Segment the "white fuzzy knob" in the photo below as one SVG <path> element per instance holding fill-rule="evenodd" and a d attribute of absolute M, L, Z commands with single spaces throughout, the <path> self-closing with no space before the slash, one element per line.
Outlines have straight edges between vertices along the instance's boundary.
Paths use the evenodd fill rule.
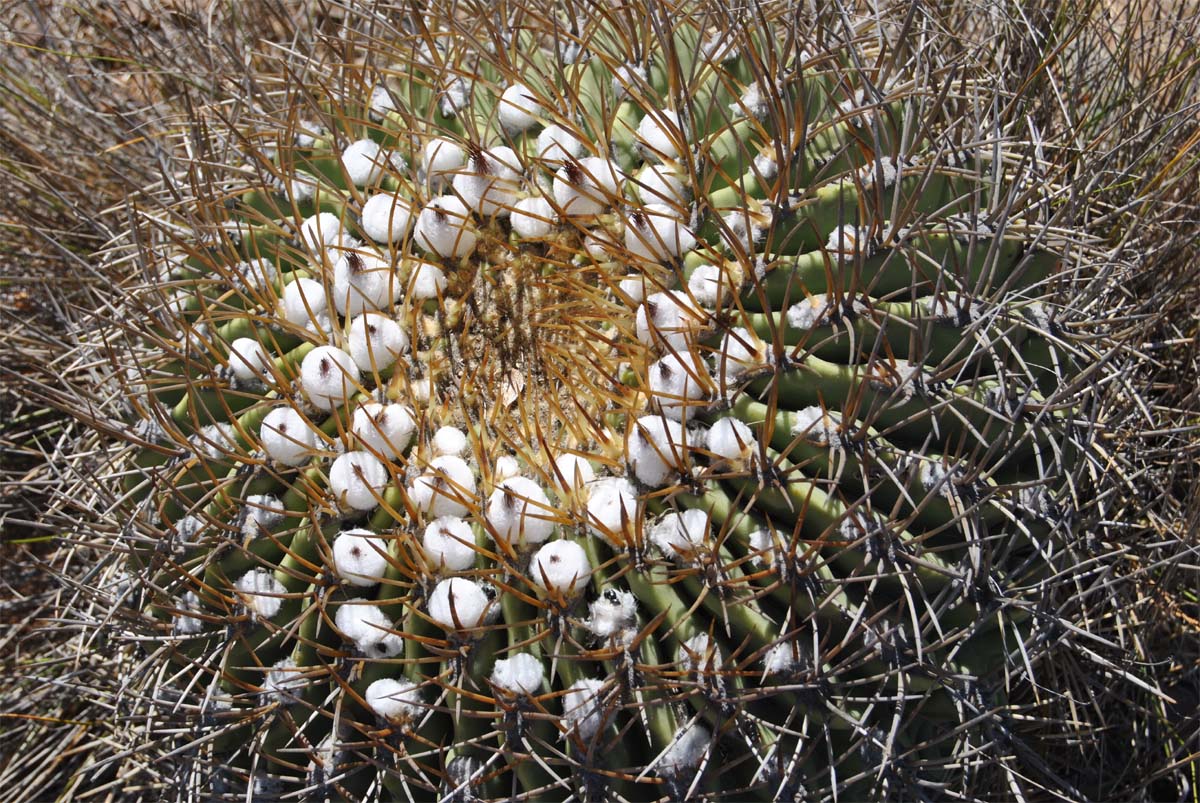
<path fill-rule="evenodd" d="M 290 406 L 284 406 L 273 409 L 264 417 L 259 436 L 263 449 L 272 459 L 289 466 L 298 466 L 306 462 L 316 449 L 319 441 L 315 428 L 300 413 Z"/>
<path fill-rule="evenodd" d="M 312 404 L 320 409 L 330 411 L 345 404 L 357 391 L 361 373 L 350 354 L 333 346 L 319 346 L 305 356 L 301 365 L 301 386 Z"/>
<path fill-rule="evenodd" d="M 474 628 L 482 623 L 491 601 L 480 586 L 472 580 L 458 577 L 441 580 L 435 587 L 428 600 L 428 614 L 435 623 L 447 630 L 458 630 Z"/>
<path fill-rule="evenodd" d="M 420 690 L 418 684 L 387 678 L 373 681 L 365 690 L 364 701 L 378 716 L 395 724 L 409 724 L 418 719 L 422 711 Z"/>
<path fill-rule="evenodd" d="M 367 451 L 352 451 L 341 455 L 335 460 L 329 471 L 329 489 L 337 501 L 339 507 L 362 511 L 372 510 L 378 506 L 380 495 L 390 479 L 388 470 L 381 461 Z"/>
<path fill-rule="evenodd" d="M 542 543 L 548 539 L 556 527 L 556 523 L 549 499 L 539 485 L 531 479 L 517 476 L 501 481 L 489 498 L 486 514 L 493 536 L 511 545 L 522 546 Z"/>
<path fill-rule="evenodd" d="M 415 235 L 417 244 L 426 251 L 448 258 L 460 258 L 474 251 L 478 236 L 467 205 L 457 196 L 441 196 L 429 202 L 421 212 L 416 222 Z"/>
<path fill-rule="evenodd" d="M 519 696 L 528 696 L 536 694 L 541 687 L 544 680 L 544 668 L 541 660 L 529 653 L 518 653 L 508 658 L 496 660 L 490 680 L 495 686 L 511 694 Z"/>
<path fill-rule="evenodd" d="M 361 445 L 382 457 L 389 459 L 399 456 L 407 447 L 411 440 L 415 427 L 415 419 L 411 410 L 406 406 L 399 404 L 383 404 L 376 402 L 367 402 L 356 406 L 352 419 L 351 430 Z"/>
<path fill-rule="evenodd" d="M 565 540 L 557 540 L 545 544 L 535 554 L 530 563 L 529 574 L 534 583 L 542 588 L 570 596 L 581 593 L 587 584 L 591 571 L 591 566 L 583 547 L 573 541 Z"/>
<path fill-rule="evenodd" d="M 371 240 L 384 244 L 401 242 L 409 232 L 415 213 L 413 204 L 397 194 L 381 193 L 370 197 L 363 206 L 361 214 L 361 223 L 363 231 Z"/>
<path fill-rule="evenodd" d="M 351 585 L 362 587 L 370 587 L 381 581 L 388 567 L 387 542 L 368 529 L 353 529 L 342 532 L 335 538 L 332 549 L 333 567 L 338 576 Z"/>
<path fill-rule="evenodd" d="M 391 366 L 409 347 L 409 338 L 399 324 L 393 319 L 382 313 L 368 312 L 353 319 L 349 327 L 348 338 L 349 352 L 355 364 L 365 372 L 383 370 Z"/>
<path fill-rule="evenodd" d="M 468 522 L 464 519 L 453 516 L 444 516 L 436 519 L 426 526 L 423 535 L 422 546 L 431 568 L 440 571 L 465 571 L 474 565 L 476 557 L 475 536 Z"/>
<path fill-rule="evenodd" d="M 246 382 L 258 380 L 269 380 L 273 375 L 273 361 L 263 344 L 253 338 L 237 338 L 230 344 L 229 366 L 235 377 L 240 380 Z"/>

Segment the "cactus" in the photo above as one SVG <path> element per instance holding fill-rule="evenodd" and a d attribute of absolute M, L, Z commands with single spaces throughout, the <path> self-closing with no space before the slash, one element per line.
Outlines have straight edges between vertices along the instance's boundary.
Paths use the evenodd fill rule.
<path fill-rule="evenodd" d="M 141 620 L 163 668 L 161 698 L 190 717 L 227 782 L 357 799 L 805 799 L 1008 794 L 1022 783 L 1012 763 L 1054 644 L 1038 633 L 1049 589 L 1070 586 L 1094 440 L 1092 392 L 1105 368 L 1098 351 L 1070 335 L 1071 310 L 1054 291 L 1078 254 L 1055 216 L 1055 190 L 972 76 L 959 76 L 888 23 L 862 18 L 806 34 L 808 20 L 784 5 L 731 10 L 647 5 L 645 17 L 599 6 L 522 3 L 475 16 L 407 17 L 337 80 L 297 89 L 277 110 L 221 131 L 239 164 L 196 159 L 192 195 L 164 214 L 145 211 L 138 227 L 150 274 L 120 354 L 136 445 L 123 483 L 128 566 L 142 588 Z"/>

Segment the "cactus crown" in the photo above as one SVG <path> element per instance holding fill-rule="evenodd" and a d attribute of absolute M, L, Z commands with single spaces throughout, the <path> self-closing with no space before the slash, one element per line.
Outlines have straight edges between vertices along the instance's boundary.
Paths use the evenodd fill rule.
<path fill-rule="evenodd" d="M 140 621 L 160 641 L 172 692 L 198 721 L 225 782 L 391 799 L 708 797 L 915 796 L 930 788 L 971 795 L 1004 781 L 1003 748 L 1051 647 L 1030 637 L 1042 590 L 1065 570 L 1057 556 L 1074 540 L 1092 353 L 1073 342 L 1052 291 L 1067 253 L 1038 164 L 971 74 L 958 72 L 926 20 L 812 19 L 784 4 L 741 8 L 505 3 L 372 21 L 369 50 L 347 34 L 339 69 L 264 97 L 256 120 L 220 128 L 224 151 L 188 162 L 191 195 L 140 218 L 149 277 L 130 323 L 124 392 L 139 423 L 127 486 L 129 568 L 144 586 Z"/>

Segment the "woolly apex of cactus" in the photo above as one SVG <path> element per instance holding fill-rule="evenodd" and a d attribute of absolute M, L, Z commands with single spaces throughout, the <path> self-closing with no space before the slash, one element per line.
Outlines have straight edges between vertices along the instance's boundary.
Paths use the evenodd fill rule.
<path fill-rule="evenodd" d="M 199 534 L 156 551 L 131 545 L 129 563 L 147 579 L 146 627 L 170 635 L 182 689 L 219 689 L 231 698 L 245 747 L 229 764 L 249 773 L 260 762 L 293 788 L 414 800 L 445 793 L 487 798 L 684 796 L 750 798 L 914 796 L 932 787 L 969 798 L 1003 758 L 1014 721 L 1055 647 L 1036 634 L 1039 588 L 1068 579 L 1091 444 L 1092 384 L 1106 372 L 1064 325 L 1041 326 L 1026 311 L 1065 280 L 1055 250 L 1062 227 L 1044 221 L 1059 188 L 1033 177 L 1019 122 L 994 119 L 981 82 L 945 79 L 936 46 L 902 59 L 887 27 L 865 20 L 809 34 L 801 14 L 763 5 L 758 21 L 722 9 L 730 41 L 705 49 L 698 17 L 656 6 L 647 20 L 591 5 L 538 19 L 517 8 L 504 24 L 434 11 L 421 36 L 405 35 L 327 84 L 339 94 L 292 99 L 322 112 L 321 135 L 258 157 L 266 181 L 214 197 L 198 189 L 192 216 L 152 241 L 183 262 L 138 328 L 128 406 L 160 422 L 154 451 L 139 445 L 122 499 L 143 531 L 200 518 Z M 290 711 L 261 710 L 268 669 L 286 657 L 299 671 Z M 316 192 L 287 196 L 299 173 L 316 177 Z M 863 756 L 875 728 L 890 734 L 881 752 Z M 716 756 L 730 761 L 719 780 L 699 770 Z M 1029 488 L 1041 488 L 1050 501 L 1030 509 Z M 295 112 L 279 109 L 280 143 Z"/>

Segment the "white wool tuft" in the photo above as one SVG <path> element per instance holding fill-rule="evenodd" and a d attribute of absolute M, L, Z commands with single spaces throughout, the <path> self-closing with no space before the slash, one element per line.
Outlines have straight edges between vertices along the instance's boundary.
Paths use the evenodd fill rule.
<path fill-rule="evenodd" d="M 237 338 L 230 344 L 229 366 L 235 377 L 239 380 L 249 382 L 263 379 L 270 380 L 273 375 L 273 361 L 263 344 L 253 338 Z"/>
<path fill-rule="evenodd" d="M 365 603 L 360 597 L 339 605 L 333 622 L 337 628 L 356 648 L 363 655 L 376 658 L 393 657 L 401 652 L 404 646 L 403 636 L 393 630 L 393 624 L 378 606 Z"/>
<path fill-rule="evenodd" d="M 299 234 L 300 242 L 315 254 L 320 254 L 327 248 L 343 245 L 344 239 L 348 236 L 338 215 L 328 212 L 321 212 L 305 219 L 301 224 Z"/>
<path fill-rule="evenodd" d="M 589 533 L 603 539 L 615 548 L 623 548 L 631 534 L 637 512 L 637 494 L 632 484 L 624 478 L 602 478 L 589 483 L 586 489 L 588 495 L 586 507 Z"/>
<path fill-rule="evenodd" d="M 672 291 L 652 293 L 639 307 L 636 316 L 636 333 L 639 341 L 648 346 L 664 345 L 671 350 L 681 352 L 688 350 L 689 343 L 698 333 L 706 316 L 702 311 L 695 308 L 685 294 Z"/>
<path fill-rule="evenodd" d="M 851 224 L 846 224 L 838 227 L 831 232 L 825 247 L 827 251 L 844 259 L 853 256 L 858 253 L 864 253 L 869 241 L 868 235 L 865 229 L 861 229 Z"/>
<path fill-rule="evenodd" d="M 716 307 L 723 294 L 728 297 L 730 293 L 729 289 L 724 287 L 721 268 L 715 265 L 705 264 L 696 267 L 689 278 L 688 283 L 688 289 L 694 299 L 703 306 L 709 308 Z"/>
<path fill-rule="evenodd" d="M 382 178 L 389 167 L 402 169 L 401 165 L 393 165 L 393 156 L 381 150 L 379 144 L 370 139 L 362 139 L 348 145 L 341 155 L 341 164 L 348 179 L 356 186 L 365 186 L 375 184 Z"/>
<path fill-rule="evenodd" d="M 550 471 L 552 481 L 556 490 L 562 493 L 573 493 L 583 488 L 594 479 L 594 471 L 590 463 L 584 457 L 571 453 L 565 453 L 556 457 Z"/>
<path fill-rule="evenodd" d="M 666 514 L 650 530 L 648 534 L 650 539 L 668 559 L 679 561 L 689 559 L 705 544 L 709 526 L 709 514 L 697 509 L 689 509 L 682 512 L 673 511 Z"/>
<path fill-rule="evenodd" d="M 807 653 L 796 638 L 789 642 L 782 642 L 772 647 L 764 657 L 764 672 L 768 675 L 790 675 L 802 669 L 802 665 Z"/>
<path fill-rule="evenodd" d="M 186 614 L 199 612 L 200 608 L 199 598 L 194 591 L 188 591 L 175 600 L 175 607 L 180 611 L 175 616 L 173 631 L 176 635 L 194 635 L 202 632 L 204 625 L 204 620 Z"/>
<path fill-rule="evenodd" d="M 433 199 L 421 210 L 415 225 L 415 238 L 418 245 L 426 251 L 443 257 L 462 258 L 474 250 L 478 237 L 467 206 L 458 196 L 444 195 Z"/>
<path fill-rule="evenodd" d="M 619 169 L 610 161 L 597 157 L 586 157 L 577 161 L 571 161 L 557 172 L 553 181 L 552 190 L 555 201 L 564 215 L 573 216 L 586 216 L 599 214 L 611 205 L 616 198 L 619 182 Z"/>
<path fill-rule="evenodd" d="M 679 112 L 671 110 L 654 110 L 647 113 L 639 123 L 636 134 L 640 146 L 647 157 L 657 161 L 674 160 L 679 156 L 681 147 L 685 146 L 685 136 Z"/>
<path fill-rule="evenodd" d="M 506 132 L 513 134 L 524 132 L 538 124 L 538 119 L 544 112 L 544 108 L 538 99 L 526 85 L 519 83 L 514 83 L 503 91 L 498 105 L 500 121 Z"/>
<path fill-rule="evenodd" d="M 352 250 L 341 252 L 333 266 L 332 302 L 335 308 L 343 316 L 357 315 L 365 311 L 388 309 L 399 299 L 399 288 L 394 271 L 389 261 L 372 252 Z"/>
<path fill-rule="evenodd" d="M 507 216 L 515 203 L 520 186 L 521 165 L 517 156 L 511 148 L 500 146 L 487 151 L 476 153 L 468 158 L 466 166 L 455 175 L 452 182 L 453 190 L 467 207 L 484 216 Z"/>
<path fill-rule="evenodd" d="M 415 683 L 387 678 L 373 681 L 366 689 L 364 695 L 365 702 L 378 716 L 393 723 L 402 724 L 410 723 L 418 719 L 422 712 L 420 688 Z"/>
<path fill-rule="evenodd" d="M 349 352 L 356 365 L 364 371 L 382 370 L 391 366 L 401 354 L 409 348 L 409 337 L 396 321 L 382 313 L 366 313 L 353 319 L 349 328 L 348 340 Z"/>
<path fill-rule="evenodd" d="M 363 206 L 361 214 L 361 225 L 366 236 L 378 243 L 397 243 L 402 241 L 408 233 L 415 215 L 413 203 L 397 194 L 387 193 L 379 193 L 370 197 Z"/>
<path fill-rule="evenodd" d="M 474 533 L 466 519 L 453 516 L 444 516 L 436 519 L 426 526 L 423 534 L 422 545 L 428 561 L 434 570 L 465 571 L 474 565 L 476 557 Z"/>
<path fill-rule="evenodd" d="M 404 405 L 392 403 L 365 402 L 356 407 L 352 419 L 351 430 L 362 446 L 388 459 L 396 457 L 406 449 L 412 438 L 416 423 L 412 411 Z"/>
<path fill-rule="evenodd" d="M 460 429 L 450 426 L 443 426 L 436 431 L 431 442 L 432 451 L 436 455 L 460 455 L 466 450 L 468 443 L 467 435 Z"/>
<path fill-rule="evenodd" d="M 557 224 L 557 215 L 549 201 L 539 195 L 520 200 L 515 205 L 510 217 L 510 221 L 513 231 L 522 238 L 527 239 L 543 238 L 549 236 Z"/>
<path fill-rule="evenodd" d="M 438 266 L 430 262 L 419 260 L 413 264 L 408 284 L 408 296 L 415 301 L 423 301 L 437 298 L 448 287 L 448 280 L 443 270 Z"/>
<path fill-rule="evenodd" d="M 281 406 L 272 410 L 264 417 L 259 435 L 262 447 L 269 457 L 288 466 L 299 466 L 306 462 L 317 448 L 319 441 L 316 428 L 291 406 Z"/>
<path fill-rule="evenodd" d="M 479 584 L 466 578 L 456 577 L 442 580 L 435 587 L 428 601 L 428 614 L 435 623 L 447 630 L 469 629 L 481 624 L 489 607 L 490 600 Z"/>
<path fill-rule="evenodd" d="M 678 655 L 678 661 L 691 674 L 708 674 L 718 669 L 723 660 L 720 649 L 715 640 L 705 633 L 700 633 L 681 644 Z"/>
<path fill-rule="evenodd" d="M 826 447 L 839 447 L 842 443 L 842 438 L 839 432 L 840 422 L 836 413 L 830 413 L 817 406 L 809 406 L 793 413 L 792 437 L 799 437 L 811 443 Z"/>
<path fill-rule="evenodd" d="M 283 596 L 287 591 L 281 582 L 277 580 L 272 572 L 261 568 L 256 568 L 242 575 L 235 583 L 235 588 L 242 602 L 256 618 L 270 618 L 276 615 L 282 606 Z"/>
<path fill-rule="evenodd" d="M 646 164 L 636 176 L 637 191 L 644 204 L 664 204 L 671 208 L 685 208 L 691 199 L 691 193 L 684 182 L 684 178 L 675 168 L 664 165 Z"/>
<path fill-rule="evenodd" d="M 569 540 L 557 540 L 545 544 L 534 554 L 529 567 L 529 574 L 534 583 L 542 588 L 555 591 L 565 595 L 572 596 L 582 593 L 587 584 L 591 571 L 591 566 L 585 551 L 579 544 Z"/>
<path fill-rule="evenodd" d="M 686 226 L 680 211 L 664 204 L 651 203 L 633 212 L 626 221 L 624 242 L 631 255 L 651 261 L 662 262 L 676 259 L 694 247 L 696 242 L 694 235 Z"/>
<path fill-rule="evenodd" d="M 701 361 L 688 352 L 669 354 L 652 364 L 648 370 L 648 389 L 650 398 L 656 401 L 662 414 L 675 421 L 681 421 L 690 409 L 697 407 L 697 403 L 707 398 L 710 378 Z"/>
<path fill-rule="evenodd" d="M 301 386 L 312 404 L 322 410 L 330 411 L 345 404 L 356 394 L 360 376 L 360 372 L 351 355 L 341 349 L 331 346 L 318 346 L 305 356 L 301 365 Z"/>
<path fill-rule="evenodd" d="M 547 495 L 537 483 L 528 478 L 517 476 L 506 479 L 499 483 L 489 498 L 486 515 L 494 537 L 518 547 L 543 543 L 550 537 L 555 528 L 554 513 Z"/>
<path fill-rule="evenodd" d="M 750 550 L 755 553 L 760 553 L 755 556 L 755 560 L 760 562 L 767 567 L 773 567 L 776 562 L 776 554 L 778 546 L 775 537 L 769 529 L 757 529 L 749 534 L 748 538 Z"/>
<path fill-rule="evenodd" d="M 353 529 L 341 532 L 334 541 L 332 551 L 333 567 L 338 576 L 351 585 L 361 587 L 369 587 L 378 583 L 383 577 L 389 565 L 387 542 L 368 529 Z"/>
<path fill-rule="evenodd" d="M 374 510 L 379 504 L 379 499 L 390 478 L 387 467 L 371 453 L 364 451 L 349 451 L 336 458 L 329 470 L 329 489 L 337 501 L 339 508 L 360 511 Z"/>
<path fill-rule="evenodd" d="M 544 680 L 544 668 L 541 660 L 529 653 L 517 653 L 508 658 L 500 659 L 495 662 L 491 679 L 492 684 L 511 694 L 521 696 L 529 696 L 538 692 Z"/>
<path fill-rule="evenodd" d="M 267 673 L 263 685 L 263 691 L 275 699 L 281 701 L 286 701 L 294 698 L 295 693 L 307 687 L 309 679 L 304 676 L 305 669 L 301 667 L 290 657 L 286 657 L 276 662 Z"/>
<path fill-rule="evenodd" d="M 636 599 L 630 592 L 608 588 L 589 607 L 589 619 L 584 623 L 588 630 L 600 638 L 609 638 L 634 625 L 637 611 Z"/>
<path fill-rule="evenodd" d="M 590 742 L 604 725 L 607 718 L 602 695 L 605 681 L 598 679 L 581 679 L 571 685 L 562 697 L 563 718 L 568 734 L 575 734 L 584 742 Z"/>
<path fill-rule="evenodd" d="M 706 437 L 707 450 L 717 458 L 732 462 L 738 462 L 752 459 L 757 454 L 758 448 L 757 441 L 750 427 L 736 418 L 727 417 L 717 420 L 708 431 Z"/>
<path fill-rule="evenodd" d="M 462 458 L 452 455 L 443 455 L 434 458 L 424 473 L 415 480 L 409 490 L 409 497 L 417 507 L 435 517 L 466 515 L 473 500 L 476 486 L 474 473 Z"/>
<path fill-rule="evenodd" d="M 724 391 L 729 391 L 729 382 L 735 382 L 745 373 L 754 368 L 770 364 L 772 360 L 763 343 L 754 333 L 744 328 L 738 327 L 725 334 L 714 358 L 715 370 L 714 375 Z"/>
<path fill-rule="evenodd" d="M 694 774 L 698 772 L 712 739 L 711 735 L 707 728 L 697 722 L 682 728 L 675 734 L 673 742 L 663 751 L 656 767 L 661 776 L 678 779 L 682 776 Z"/>
<path fill-rule="evenodd" d="M 244 538 L 248 540 L 258 537 L 283 520 L 286 514 L 284 506 L 279 497 L 272 495 L 252 495 L 245 498 L 244 517 L 241 530 Z"/>
<path fill-rule="evenodd" d="M 450 176 L 462 168 L 466 161 L 466 154 L 464 150 L 458 143 L 442 138 L 434 138 L 425 144 L 422 150 L 422 161 L 423 169 L 429 183 L 433 186 L 439 186 L 448 181 Z"/>
<path fill-rule="evenodd" d="M 556 124 L 549 124 L 539 134 L 536 141 L 536 153 L 543 160 L 549 162 L 561 162 L 582 157 L 586 150 L 586 144 L 570 131 Z"/>
<path fill-rule="evenodd" d="M 492 481 L 497 484 L 501 483 L 510 478 L 517 476 L 520 472 L 520 465 L 516 458 L 511 455 L 501 455 L 495 459 L 492 475 Z"/>
<path fill-rule="evenodd" d="M 328 302 L 324 284 L 309 278 L 299 278 L 285 285 L 279 304 L 279 313 L 288 322 L 297 326 L 306 326 L 323 314 L 328 315 Z"/>
<path fill-rule="evenodd" d="M 627 435 L 625 454 L 627 464 L 640 482 L 653 488 L 662 487 L 677 477 L 685 461 L 684 429 L 680 423 L 660 416 L 643 416 L 637 420 L 636 424 Z"/>

